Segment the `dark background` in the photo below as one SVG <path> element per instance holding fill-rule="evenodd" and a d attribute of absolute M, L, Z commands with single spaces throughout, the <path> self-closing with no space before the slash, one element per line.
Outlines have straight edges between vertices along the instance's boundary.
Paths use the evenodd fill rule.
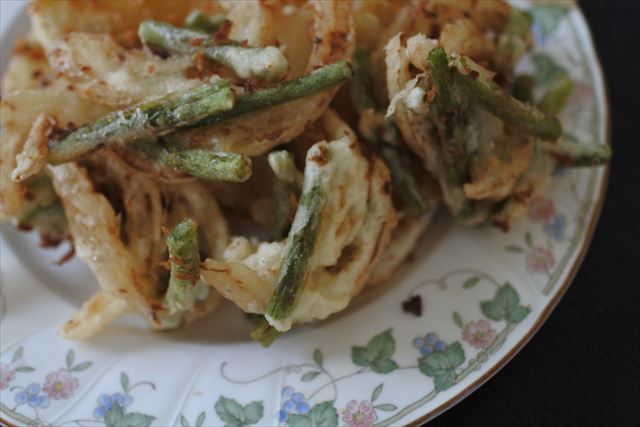
<path fill-rule="evenodd" d="M 614 156 L 606 201 L 593 241 L 582 266 L 570 288 L 548 320 L 525 348 L 498 374 L 465 400 L 434 420 L 428 427 L 473 425 L 478 426 L 640 426 L 640 107 L 640 0 L 582 0 L 580 4 L 589 23 L 605 72 L 612 111 L 612 139 Z"/>

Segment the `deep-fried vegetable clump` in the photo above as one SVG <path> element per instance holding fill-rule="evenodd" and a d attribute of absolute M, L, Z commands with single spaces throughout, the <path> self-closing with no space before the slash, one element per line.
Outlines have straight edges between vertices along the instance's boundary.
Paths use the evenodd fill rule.
<path fill-rule="evenodd" d="M 34 0 L 29 9 L 32 31 L 17 43 L 3 79 L 0 124 L 0 216 L 23 229 L 39 232 L 44 247 L 67 241 L 92 271 L 101 287 L 60 330 L 69 339 L 86 339 L 130 309 L 139 312 L 154 330 L 175 329 L 210 313 L 224 297 L 257 320 L 251 338 L 267 346 L 296 325 L 322 320 L 346 308 L 365 287 L 386 281 L 411 254 L 441 204 L 459 223 L 473 225 L 491 223 L 507 230 L 526 209 L 529 200 L 547 190 L 555 166 L 595 166 L 607 163 L 611 154 L 608 145 L 585 144 L 565 136 L 559 117 L 574 88 L 569 74 L 554 73 L 542 94 L 534 75 L 517 75 L 514 70 L 533 44 L 531 15 L 500 0 L 367 1 L 363 0 L 256 1 L 166 0 L 111 1 Z"/>
<path fill-rule="evenodd" d="M 461 17 L 459 13 L 466 10 L 463 2 L 442 3 L 443 15 L 427 19 L 434 22 L 430 31 L 418 32 L 417 23 L 408 18 L 401 30 L 385 44 L 386 86 L 390 101 L 386 116 L 395 121 L 408 147 L 421 159 L 425 169 L 438 180 L 444 203 L 459 223 L 472 225 L 489 222 L 507 230 L 522 213 L 531 199 L 545 190 L 551 181 L 551 174 L 556 164 L 575 166 L 592 166 L 606 163 L 611 155 L 608 146 L 583 144 L 566 141 L 558 116 L 571 92 L 572 83 L 566 74 L 556 78 L 537 103 L 533 98 L 534 80 L 528 76 L 513 76 L 515 65 L 531 46 L 531 19 L 527 13 L 490 1 L 496 8 L 483 10 L 493 18 L 477 22 L 472 17 Z M 459 27 L 458 35 L 477 33 L 482 41 L 470 42 L 452 37 L 448 29 Z M 498 32 L 491 43 L 491 32 Z"/>

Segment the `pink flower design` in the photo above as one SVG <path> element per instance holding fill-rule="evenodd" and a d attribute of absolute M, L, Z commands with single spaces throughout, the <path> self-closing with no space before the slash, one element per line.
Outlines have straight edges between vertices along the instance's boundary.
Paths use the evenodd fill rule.
<path fill-rule="evenodd" d="M 376 412 L 372 405 L 372 403 L 366 400 L 359 403 L 355 400 L 351 400 L 347 404 L 345 409 L 342 414 L 342 420 L 346 423 L 347 427 L 371 427 L 377 418 Z"/>
<path fill-rule="evenodd" d="M 11 369 L 7 364 L 1 362 L 0 367 L 0 390 L 3 390 L 7 388 L 11 382 L 15 377 L 15 371 Z"/>
<path fill-rule="evenodd" d="M 53 399 L 59 400 L 60 399 L 66 399 L 70 397 L 75 389 L 78 388 L 79 384 L 78 380 L 74 377 L 71 374 L 66 368 L 62 368 L 57 371 L 49 373 L 46 378 L 46 381 L 43 387 L 43 391 L 49 395 Z"/>
<path fill-rule="evenodd" d="M 474 347 L 480 349 L 484 349 L 490 346 L 497 334 L 488 321 L 483 319 L 476 322 L 467 323 L 464 328 L 462 335 L 464 340 Z"/>
<path fill-rule="evenodd" d="M 555 213 L 555 209 L 554 202 L 550 199 L 546 197 L 535 197 L 531 202 L 529 206 L 528 213 L 529 218 L 533 221 L 537 222 L 548 223 L 554 217 Z"/>
<path fill-rule="evenodd" d="M 527 265 L 527 269 L 531 272 L 544 273 L 548 273 L 554 266 L 556 261 L 553 254 L 550 250 L 546 248 L 541 246 L 537 246 L 532 249 L 528 254 L 526 260 Z"/>

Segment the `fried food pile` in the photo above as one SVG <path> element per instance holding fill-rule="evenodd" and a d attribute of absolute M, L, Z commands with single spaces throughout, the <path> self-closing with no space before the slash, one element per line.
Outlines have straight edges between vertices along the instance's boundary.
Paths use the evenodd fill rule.
<path fill-rule="evenodd" d="M 530 200 L 548 188 L 555 165 L 595 166 L 608 162 L 609 148 L 565 141 L 557 116 L 571 91 L 571 82 L 565 75 L 537 102 L 532 93 L 533 76 L 514 76 L 515 66 L 531 47 L 531 17 L 501 1 L 305 1 L 216 2 L 208 0 L 120 1 L 35 0 L 30 6 L 31 33 L 17 41 L 2 82 L 0 214 L 23 229 L 37 231 L 46 247 L 68 240 L 96 277 L 101 289 L 62 327 L 61 334 L 70 339 L 86 339 L 127 311 L 139 311 L 155 330 L 173 329 L 208 314 L 224 297 L 257 320 L 252 337 L 266 345 L 296 325 L 323 319 L 343 309 L 367 285 L 387 281 L 413 250 L 441 204 L 462 225 L 494 224 L 506 231 L 521 216 Z"/>

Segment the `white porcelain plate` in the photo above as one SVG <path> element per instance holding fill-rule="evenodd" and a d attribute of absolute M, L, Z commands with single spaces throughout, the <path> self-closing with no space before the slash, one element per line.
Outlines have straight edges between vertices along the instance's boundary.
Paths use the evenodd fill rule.
<path fill-rule="evenodd" d="M 77 259 L 60 268 L 53 264 L 66 250 L 46 251 L 37 247 L 35 236 L 19 233 L 5 225 L 1 247 L 2 288 L 1 293 L 0 417 L 8 425 L 103 426 L 198 426 L 231 425 L 346 426 L 355 427 L 417 424 L 434 417 L 466 396 L 494 374 L 532 337 L 566 290 L 586 250 L 603 200 L 607 169 L 557 170 L 552 192 L 534 202 L 526 216 L 507 235 L 492 227 L 468 228 L 453 225 L 444 213 L 439 215 L 412 259 L 387 287 L 360 296 L 347 311 L 314 326 L 297 328 L 266 349 L 247 338 L 252 325 L 230 304 L 188 329 L 167 333 L 149 333 L 136 317 L 123 319 L 88 342 L 65 342 L 55 331 L 97 287 L 88 269 Z M 603 78 L 585 20 L 580 11 L 567 2 L 553 6 L 534 5 L 536 49 L 523 66 L 537 73 L 541 90 L 553 74 L 565 69 L 576 83 L 562 120 L 569 138 L 605 143 L 607 136 L 607 108 Z M 24 3 L 2 2 L 2 55 L 4 68 L 13 38 L 27 31 Z M 423 314 L 419 318 L 402 310 L 402 302 L 412 295 L 421 295 Z"/>

